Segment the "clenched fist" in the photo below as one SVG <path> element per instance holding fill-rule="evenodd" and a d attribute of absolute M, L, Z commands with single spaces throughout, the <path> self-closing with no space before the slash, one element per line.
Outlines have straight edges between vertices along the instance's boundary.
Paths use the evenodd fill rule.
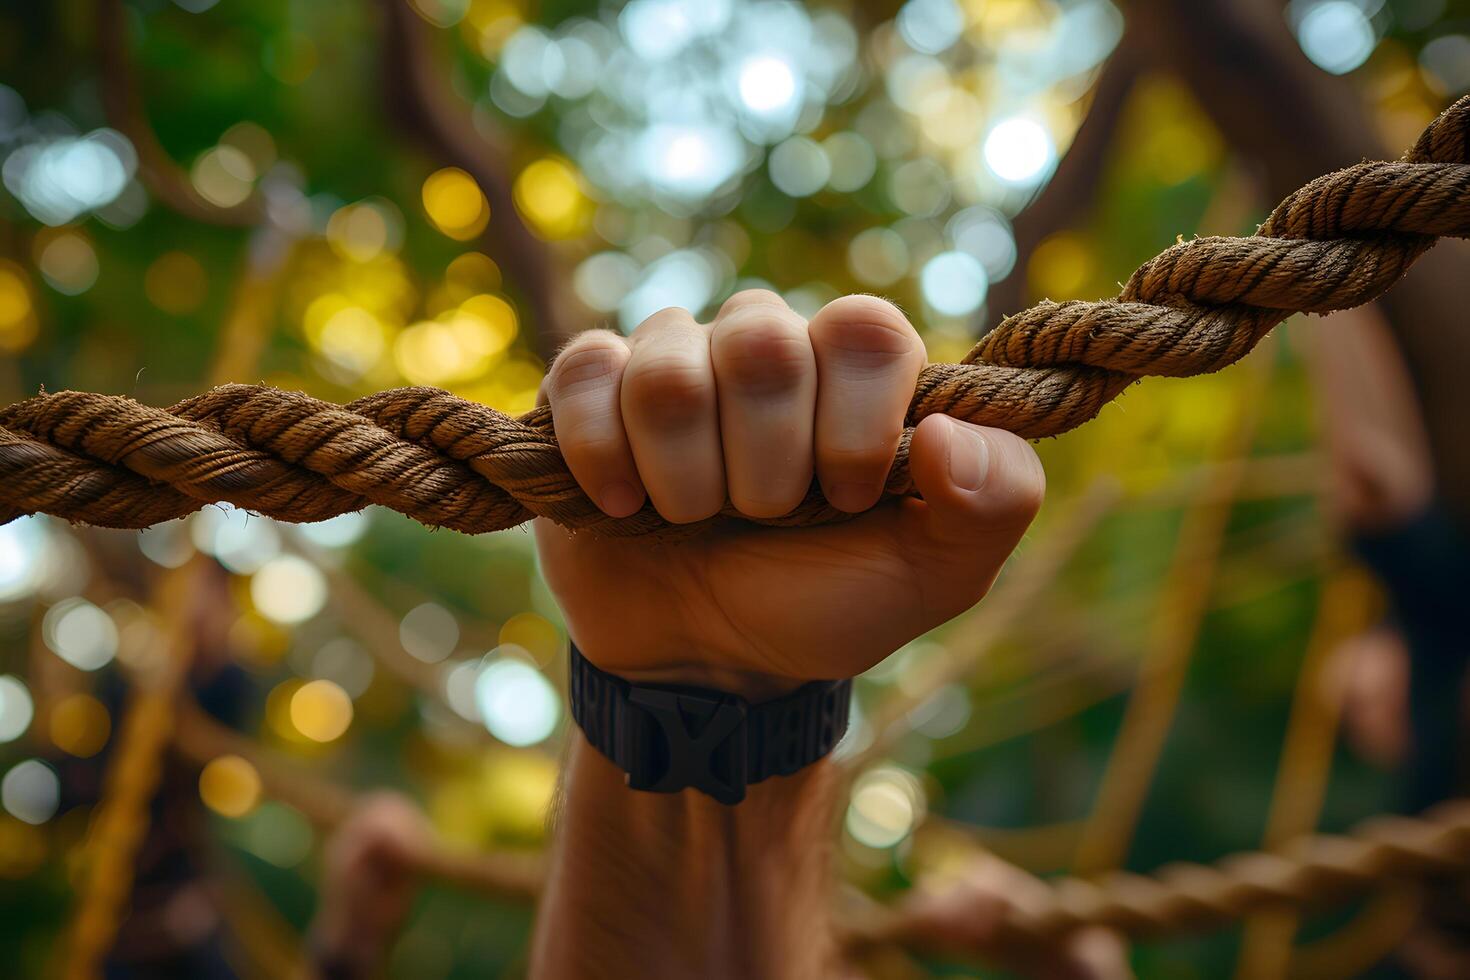
<path fill-rule="evenodd" d="M 772 292 L 750 289 L 728 299 L 710 324 L 699 324 L 683 309 L 666 309 L 648 318 L 628 338 L 604 330 L 582 333 L 555 359 L 542 392 L 553 408 L 557 438 L 574 478 L 605 513 L 618 518 L 636 512 L 647 498 L 670 523 L 695 522 L 716 514 L 727 501 L 752 518 L 781 516 L 800 503 L 814 476 L 835 508 L 863 515 L 842 524 L 791 529 L 734 524 L 680 543 L 601 538 L 568 532 L 544 519 L 535 523 L 543 570 L 565 613 L 571 637 L 593 663 L 636 681 L 711 685 L 761 700 L 812 679 L 833 679 L 861 673 L 900 646 L 970 607 L 983 596 L 1041 505 L 1046 480 L 1037 457 L 1024 441 L 1006 432 L 932 415 L 917 427 L 910 449 L 910 472 L 922 499 L 904 499 L 873 509 L 893 460 L 918 374 L 927 360 L 922 340 L 900 310 L 881 299 L 856 295 L 834 300 L 807 322 Z"/>

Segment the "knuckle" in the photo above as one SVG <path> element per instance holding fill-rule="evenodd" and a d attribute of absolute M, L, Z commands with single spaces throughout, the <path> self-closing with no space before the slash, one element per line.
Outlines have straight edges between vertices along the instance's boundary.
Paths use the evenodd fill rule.
<path fill-rule="evenodd" d="M 815 360 L 807 335 L 797 325 L 774 318 L 744 317 L 716 331 L 713 347 L 716 372 L 721 381 L 748 388 L 779 390 L 794 386 L 815 373 Z"/>
<path fill-rule="evenodd" d="M 691 416 L 702 414 L 714 406 L 714 394 L 707 366 L 695 357 L 669 353 L 645 358 L 630 365 L 624 376 L 623 389 L 625 404 L 643 419 L 655 422 L 665 421 L 674 425 L 680 424 Z"/>
<path fill-rule="evenodd" d="M 633 331 L 634 336 L 641 339 L 651 333 L 672 328 L 682 328 L 697 329 L 697 325 L 690 311 L 682 307 L 671 306 L 662 308 L 645 318 Z"/>
<path fill-rule="evenodd" d="M 581 335 L 559 354 L 554 361 L 547 380 L 550 397 L 563 397 L 594 388 L 616 383 L 631 356 L 625 345 L 616 335 L 598 333 Z"/>
<path fill-rule="evenodd" d="M 773 307 L 789 313 L 791 312 L 784 300 L 779 294 L 771 290 L 755 288 L 738 291 L 732 295 L 721 305 L 716 317 L 725 317 L 747 307 Z"/>
<path fill-rule="evenodd" d="M 898 308 L 888 301 L 873 296 L 853 295 L 834 300 L 817 313 L 810 326 L 813 344 L 820 349 L 856 362 L 882 366 L 923 359 L 924 345 L 917 332 Z"/>

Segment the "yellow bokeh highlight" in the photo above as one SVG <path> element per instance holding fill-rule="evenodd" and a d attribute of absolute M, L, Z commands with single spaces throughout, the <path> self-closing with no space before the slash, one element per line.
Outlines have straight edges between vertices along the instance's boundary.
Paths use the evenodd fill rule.
<path fill-rule="evenodd" d="M 562 639 L 559 629 L 547 619 L 533 612 L 523 612 L 508 619 L 501 627 L 498 638 L 500 643 L 515 645 L 526 651 L 540 665 L 545 665 L 558 655 L 562 648 Z"/>
<path fill-rule="evenodd" d="M 12 353 L 25 349 L 36 338 L 39 324 L 29 278 L 21 267 L 12 262 L 0 258 L 0 351 Z"/>
<path fill-rule="evenodd" d="M 551 239 L 563 239 L 579 235 L 587 228 L 592 204 L 583 191 L 579 175 L 571 163 L 560 157 L 547 157 L 531 164 L 515 179 L 513 196 L 517 208 L 533 230 L 543 237 Z"/>
<path fill-rule="evenodd" d="M 427 812 L 430 820 L 439 836 L 450 844 L 474 848 L 489 842 L 490 829 L 480 807 L 478 788 L 462 778 L 442 781 L 428 800 Z"/>
<path fill-rule="evenodd" d="M 546 815 L 556 787 L 558 772 L 556 763 L 552 758 L 537 752 L 517 752 L 513 753 L 496 753 L 486 759 L 482 769 L 480 785 L 480 801 L 496 840 L 537 841 L 544 835 Z"/>
<path fill-rule="evenodd" d="M 511 415 L 520 415 L 534 408 L 538 388 L 544 375 L 544 364 L 524 354 L 508 358 L 500 363 L 489 377 L 472 385 L 457 388 L 456 393 L 469 400 L 475 401 Z"/>
<path fill-rule="evenodd" d="M 1176 81 L 1162 77 L 1151 77 L 1140 82 L 1128 107 L 1118 145 L 1123 148 L 1122 166 L 1125 170 L 1143 172 L 1163 184 L 1176 185 L 1219 164 L 1225 158 L 1225 141 L 1187 88 Z"/>
<path fill-rule="evenodd" d="M 319 296 L 309 304 L 303 317 L 303 331 L 309 344 L 340 368 L 357 377 L 367 374 L 384 358 L 391 340 L 392 329 L 370 310 L 353 302 L 341 293 L 331 292 Z"/>
<path fill-rule="evenodd" d="M 406 328 L 397 337 L 394 346 L 394 361 L 400 372 L 409 381 L 420 384 L 445 385 L 468 381 L 481 377 L 502 357 L 515 338 L 518 328 L 518 319 L 513 307 L 503 298 L 490 294 L 476 294 L 434 320 L 421 321 Z"/>
<path fill-rule="evenodd" d="M 48 728 L 52 742 L 63 751 L 78 758 L 88 758 L 100 751 L 106 744 L 111 732 L 111 721 L 108 711 L 97 699 L 86 693 L 74 693 L 60 700 L 49 713 Z"/>
<path fill-rule="evenodd" d="M 193 256 L 181 251 L 171 251 L 163 254 L 150 264 L 144 275 L 144 293 L 152 304 L 164 312 L 176 315 L 188 314 L 198 309 L 206 298 L 208 289 L 207 276 L 203 266 Z"/>
<path fill-rule="evenodd" d="M 477 183 L 467 172 L 455 167 L 448 167 L 435 172 L 426 179 L 422 187 L 422 202 L 427 216 L 440 232 L 457 240 L 468 240 L 480 234 L 488 223 L 490 212 L 488 201 Z"/>
<path fill-rule="evenodd" d="M 329 680 L 314 680 L 301 685 L 290 698 L 289 709 L 290 720 L 295 729 L 310 740 L 324 743 L 333 741 L 346 732 L 353 718 L 352 700 L 341 687 Z"/>
<path fill-rule="evenodd" d="M 1095 252 L 1085 236 L 1075 232 L 1065 231 L 1051 234 L 1037 246 L 1028 264 L 1028 275 L 1032 295 L 1044 298 L 1072 298 L 1082 291 L 1097 273 Z"/>
<path fill-rule="evenodd" d="M 333 251 L 344 258 L 356 262 L 368 262 L 383 252 L 389 244 L 390 231 L 383 212 L 377 207 L 369 203 L 348 204 L 336 210 L 329 219 L 326 230 L 326 238 Z"/>
<path fill-rule="evenodd" d="M 237 818 L 249 813 L 259 804 L 262 788 L 261 778 L 254 765 L 239 755 L 222 755 L 212 760 L 203 767 L 199 779 L 200 798 L 210 809 L 223 816 Z"/>
<path fill-rule="evenodd" d="M 558 768 L 554 758 L 535 751 L 491 750 L 474 764 L 439 782 L 429 798 L 427 809 L 431 823 L 442 838 L 455 845 L 473 848 L 540 843 L 545 836 L 546 816 L 556 788 Z"/>

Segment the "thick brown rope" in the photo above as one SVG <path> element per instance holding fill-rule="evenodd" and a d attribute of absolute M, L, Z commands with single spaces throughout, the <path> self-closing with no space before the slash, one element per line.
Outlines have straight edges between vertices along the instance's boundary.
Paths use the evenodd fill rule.
<path fill-rule="evenodd" d="M 635 535 L 670 530 L 651 505 L 627 519 L 607 519 L 580 490 L 559 453 L 549 410 L 538 409 L 516 419 L 430 387 L 391 390 L 342 406 L 263 386 L 226 385 L 162 410 L 118 396 L 73 392 L 47 393 L 0 410 L 0 521 L 39 512 L 106 527 L 145 527 L 222 500 L 285 521 L 317 521 L 376 502 L 429 524 L 475 533 L 501 530 L 542 514 L 566 526 L 611 535 Z M 1366 162 L 1314 180 L 1281 203 L 1254 237 L 1182 240 L 1139 268 L 1116 300 L 1041 304 L 1001 322 L 961 363 L 926 366 L 909 409 L 908 426 L 936 412 L 1036 438 L 1060 434 L 1092 418 L 1127 386 L 1142 376 L 1185 376 L 1217 371 L 1242 357 L 1272 328 L 1296 312 L 1323 313 L 1360 305 L 1386 292 L 1439 237 L 1470 237 L 1470 96 L 1436 118 L 1401 162 Z M 815 488 L 792 514 L 762 523 L 797 526 L 841 519 Z M 905 435 L 885 490 L 889 496 L 911 492 Z"/>

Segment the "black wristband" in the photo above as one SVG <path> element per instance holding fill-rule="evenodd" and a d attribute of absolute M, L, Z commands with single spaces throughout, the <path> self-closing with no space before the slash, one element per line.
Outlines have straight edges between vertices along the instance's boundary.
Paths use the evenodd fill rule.
<path fill-rule="evenodd" d="M 675 792 L 692 787 L 727 805 L 743 800 L 746 786 L 776 775 L 790 775 L 829 754 L 848 728 L 851 680 L 810 682 L 781 699 L 753 705 L 736 695 L 709 689 L 670 685 L 636 684 L 598 669 L 571 646 L 570 693 L 571 714 L 592 745 L 626 773 L 630 788 L 655 792 Z"/>

